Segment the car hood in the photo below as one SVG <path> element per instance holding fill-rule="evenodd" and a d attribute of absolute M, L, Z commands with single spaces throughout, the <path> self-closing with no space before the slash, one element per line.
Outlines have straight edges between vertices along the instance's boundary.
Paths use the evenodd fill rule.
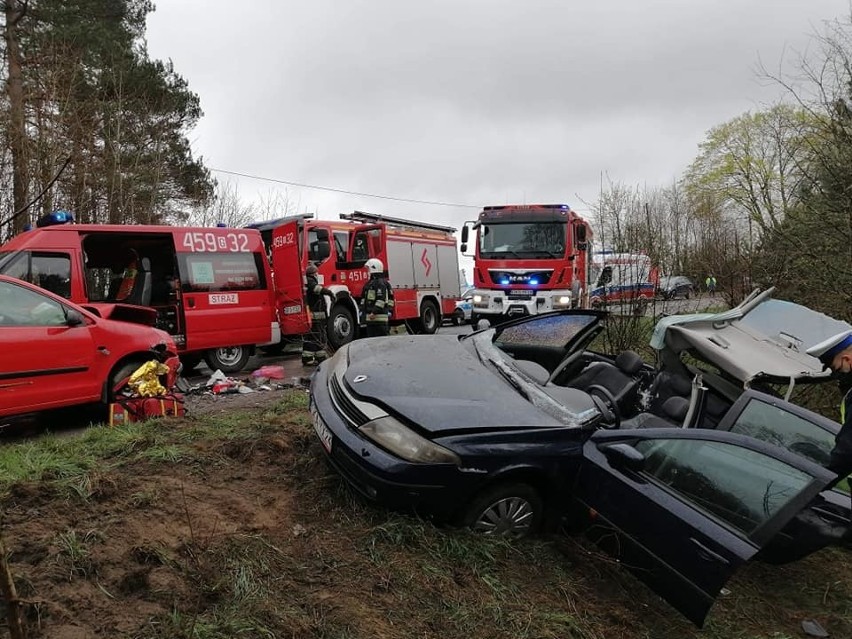
<path fill-rule="evenodd" d="M 397 336 L 365 339 L 350 343 L 348 351 L 348 366 L 343 374 L 348 389 L 359 399 L 378 404 L 416 424 L 429 433 L 442 434 L 460 430 L 490 430 L 502 427 L 541 427 L 561 425 L 556 419 L 535 406 L 479 360 L 471 345 L 461 344 L 456 336 Z"/>

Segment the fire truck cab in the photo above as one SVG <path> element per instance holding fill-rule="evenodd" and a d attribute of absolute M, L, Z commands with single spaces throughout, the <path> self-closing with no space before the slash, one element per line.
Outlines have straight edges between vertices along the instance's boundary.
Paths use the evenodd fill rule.
<path fill-rule="evenodd" d="M 379 258 L 385 266 L 386 276 L 394 291 L 395 303 L 390 322 L 392 326 L 404 324 L 411 332 L 434 333 L 440 325 L 443 316 L 452 316 L 459 293 L 457 246 L 453 228 L 360 212 L 350 214 L 340 214 L 340 220 L 319 220 L 310 215 L 296 215 L 253 224 L 248 227 L 259 231 L 267 248 L 273 271 L 278 298 L 276 303 L 283 337 L 301 335 L 310 330 L 310 310 L 305 302 L 303 274 L 309 263 L 317 266 L 319 281 L 336 295 L 333 302 L 328 302 L 328 337 L 331 347 L 337 348 L 357 337 L 361 323 L 359 304 L 362 290 L 370 276 L 364 265 L 369 258 Z"/>
<path fill-rule="evenodd" d="M 37 285 L 82 306 L 101 317 L 118 320 L 131 319 L 153 325 L 172 335 L 186 368 L 194 368 L 203 357 L 210 367 L 228 373 L 242 370 L 256 346 L 280 341 L 280 329 L 275 313 L 272 277 L 260 233 L 250 229 L 174 227 L 170 226 L 74 224 L 68 215 L 52 214 L 39 220 L 38 228 L 19 234 L 0 247 L 0 272 Z"/>
<path fill-rule="evenodd" d="M 524 205 L 485 206 L 476 222 L 467 222 L 462 230 L 462 252 L 466 252 L 470 228 L 477 232 L 474 260 L 473 321 L 484 318 L 497 322 L 514 317 L 588 305 L 587 286 L 592 232 L 587 222 L 564 204 Z"/>

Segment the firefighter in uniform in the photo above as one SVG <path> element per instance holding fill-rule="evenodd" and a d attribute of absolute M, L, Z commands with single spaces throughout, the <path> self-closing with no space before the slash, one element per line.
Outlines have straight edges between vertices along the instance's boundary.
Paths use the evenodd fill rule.
<path fill-rule="evenodd" d="M 364 264 L 370 275 L 370 281 L 363 287 L 361 301 L 361 308 L 365 318 L 367 337 L 384 336 L 389 335 L 389 319 L 394 306 L 394 296 L 392 288 L 384 276 L 384 266 L 380 259 L 371 258 Z"/>
<path fill-rule="evenodd" d="M 319 284 L 316 265 L 310 264 L 305 271 L 305 297 L 306 303 L 311 312 L 311 330 L 303 339 L 303 345 L 301 357 L 303 365 L 314 365 L 326 359 L 328 355 L 326 349 L 327 339 L 327 320 L 326 305 L 324 297 L 330 297 L 333 301 L 333 292 Z"/>
<path fill-rule="evenodd" d="M 830 461 L 826 468 L 838 474 L 837 482 L 847 477 L 852 471 L 852 329 L 840 333 L 808 349 L 807 353 L 819 359 L 825 367 L 831 369 L 834 377 L 838 379 L 843 397 L 840 408 L 841 422 L 841 428 L 835 439 L 835 445 L 831 452 Z M 846 533 L 847 539 L 852 533 L 852 529 Z"/>

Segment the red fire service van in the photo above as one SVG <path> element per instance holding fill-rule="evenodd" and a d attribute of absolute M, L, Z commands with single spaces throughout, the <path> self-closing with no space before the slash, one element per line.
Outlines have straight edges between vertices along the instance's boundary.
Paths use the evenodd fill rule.
<path fill-rule="evenodd" d="M 466 252 L 470 228 L 477 232 L 474 260 L 474 289 L 472 293 L 472 323 L 483 317 L 497 323 L 508 318 L 574 307 L 587 307 L 592 232 L 588 223 L 565 204 L 523 205 L 487 206 L 482 210 L 477 221 L 466 223 L 462 230 L 462 253 Z"/>
<path fill-rule="evenodd" d="M 281 333 L 285 336 L 301 335 L 310 329 L 310 312 L 304 301 L 303 273 L 309 263 L 317 265 L 319 281 L 335 293 L 335 301 L 328 304 L 329 340 L 335 348 L 356 338 L 360 322 L 358 304 L 363 287 L 370 277 L 364 263 L 372 257 L 382 261 L 396 298 L 390 325 L 404 324 L 413 332 L 434 333 L 440 325 L 443 316 L 451 317 L 460 293 L 457 243 L 453 234 L 455 229 L 444 226 L 357 212 L 340 215 L 340 221 L 313 219 L 312 215 L 296 215 L 254 224 L 249 227 L 260 232 L 268 248 L 276 282 Z"/>
<path fill-rule="evenodd" d="M 251 229 L 174 227 L 170 226 L 74 224 L 70 214 L 59 212 L 40 218 L 36 229 L 21 233 L 0 247 L 0 272 L 37 285 L 82 306 L 100 316 L 117 320 L 146 317 L 149 323 L 171 334 L 187 369 L 196 366 L 203 356 L 209 367 L 231 373 L 243 369 L 255 346 L 280 342 L 272 275 L 260 233 Z"/>

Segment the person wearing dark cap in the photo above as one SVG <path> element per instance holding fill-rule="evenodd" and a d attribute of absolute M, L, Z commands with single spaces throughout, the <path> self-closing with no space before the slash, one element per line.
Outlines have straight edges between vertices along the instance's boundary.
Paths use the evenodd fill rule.
<path fill-rule="evenodd" d="M 820 360 L 824 367 L 832 370 L 833 375 L 839 382 L 841 391 L 844 395 L 841 402 L 840 411 L 841 428 L 835 438 L 835 445 L 831 452 L 827 468 L 838 474 L 837 483 L 852 473 L 852 330 L 847 330 L 831 337 L 805 351 Z"/>
<path fill-rule="evenodd" d="M 326 359 L 328 354 L 325 348 L 328 341 L 327 332 L 327 320 L 326 305 L 324 297 L 329 297 L 333 301 L 334 295 L 332 291 L 320 284 L 317 273 L 319 269 L 311 263 L 305 270 L 305 301 L 311 312 L 311 328 L 309 333 L 303 337 L 303 344 L 301 356 L 303 365 L 314 365 Z"/>

